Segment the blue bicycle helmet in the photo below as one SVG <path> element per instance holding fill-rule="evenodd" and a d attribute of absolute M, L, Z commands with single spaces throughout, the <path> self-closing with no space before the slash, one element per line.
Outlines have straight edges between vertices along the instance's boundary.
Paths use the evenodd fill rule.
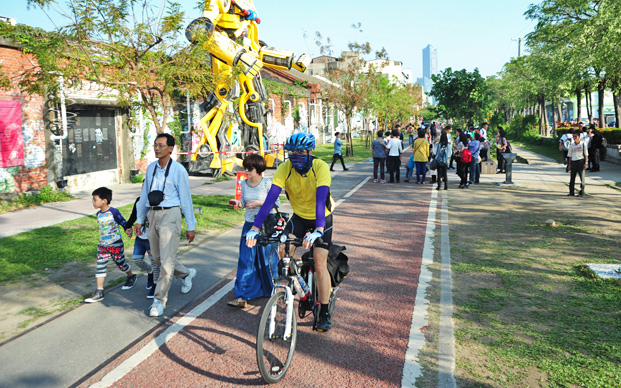
<path fill-rule="evenodd" d="M 314 135 L 310 134 L 302 133 L 295 133 L 290 136 L 287 140 L 284 146 L 285 150 L 294 152 L 307 151 L 313 150 L 315 147 L 315 139 Z"/>

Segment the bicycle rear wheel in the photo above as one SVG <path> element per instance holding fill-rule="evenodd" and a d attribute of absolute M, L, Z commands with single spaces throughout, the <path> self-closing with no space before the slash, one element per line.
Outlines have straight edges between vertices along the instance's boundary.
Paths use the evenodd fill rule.
<path fill-rule="evenodd" d="M 291 333 L 287 337 L 285 332 L 287 307 L 286 300 L 286 294 L 283 290 L 272 296 L 268 301 L 264 309 L 262 314 L 258 331 L 256 344 L 257 360 L 260 372 L 264 380 L 268 383 L 275 383 L 281 380 L 287 372 L 292 360 L 295 348 L 297 337 L 297 319 L 296 315 L 292 310 L 291 319 Z"/>

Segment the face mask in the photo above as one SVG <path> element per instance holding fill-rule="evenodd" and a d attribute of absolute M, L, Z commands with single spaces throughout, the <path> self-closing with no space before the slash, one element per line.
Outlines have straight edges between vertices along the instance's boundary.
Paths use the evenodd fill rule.
<path fill-rule="evenodd" d="M 313 157 L 309 155 L 305 154 L 296 154 L 294 155 L 289 155 L 289 159 L 291 162 L 294 169 L 301 175 L 305 174 L 311 169 Z"/>

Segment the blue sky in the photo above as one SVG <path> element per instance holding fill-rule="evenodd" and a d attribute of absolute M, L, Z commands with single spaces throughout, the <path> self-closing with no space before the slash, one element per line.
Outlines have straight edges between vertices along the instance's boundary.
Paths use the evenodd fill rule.
<path fill-rule="evenodd" d="M 495 75 L 511 57 L 517 56 L 517 42 L 511 40 L 526 36 L 535 27 L 535 21 L 525 19 L 524 13 L 535 0 L 405 0 L 401 1 L 331 0 L 297 1 L 255 0 L 255 6 L 262 21 L 260 28 L 261 39 L 271 46 L 296 52 L 306 52 L 314 56 L 320 55 L 314 40 L 315 31 L 332 39 L 335 56 L 347 48 L 347 42 L 370 42 L 373 49 L 386 48 L 391 59 L 402 61 L 405 67 L 412 70 L 415 78 L 422 76 L 422 48 L 431 43 L 438 51 L 438 70 L 449 67 L 471 71 L 477 66 L 483 76 Z M 53 25 L 41 11 L 34 9 L 27 10 L 26 0 L 5 0 L 0 7 L 0 15 L 14 17 L 20 23 L 51 29 Z M 188 22 L 202 15 L 195 8 L 197 0 L 177 0 L 186 12 Z M 361 22 L 363 33 L 358 32 L 350 26 Z M 160 1 L 152 0 L 152 4 L 159 8 Z M 304 39 L 305 31 L 308 38 Z"/>

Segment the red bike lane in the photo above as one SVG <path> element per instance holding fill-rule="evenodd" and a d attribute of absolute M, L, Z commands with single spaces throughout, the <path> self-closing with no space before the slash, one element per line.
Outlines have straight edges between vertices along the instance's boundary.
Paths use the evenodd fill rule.
<path fill-rule="evenodd" d="M 338 292 L 332 330 L 326 333 L 311 331 L 312 316 L 298 320 L 297 344 L 291 367 L 279 385 L 286 387 L 400 387 L 417 289 L 429 207 L 431 187 L 408 184 L 375 184 L 367 182 L 336 208 L 334 219 L 334 242 L 347 247 L 351 271 Z M 149 346 L 155 346 L 153 341 L 165 328 L 150 335 L 85 381 L 79 386 L 148 387 L 204 387 L 264 386 L 256 364 L 255 343 L 261 310 L 268 298 L 251 301 L 248 308 L 241 310 L 225 305 L 235 297 L 230 291 L 155 351 L 135 363 L 130 371 L 122 363 L 132 356 L 136 357 Z M 232 275 L 221 283 L 224 291 L 230 288 Z M 105 376 L 109 383 L 96 385 Z"/>

